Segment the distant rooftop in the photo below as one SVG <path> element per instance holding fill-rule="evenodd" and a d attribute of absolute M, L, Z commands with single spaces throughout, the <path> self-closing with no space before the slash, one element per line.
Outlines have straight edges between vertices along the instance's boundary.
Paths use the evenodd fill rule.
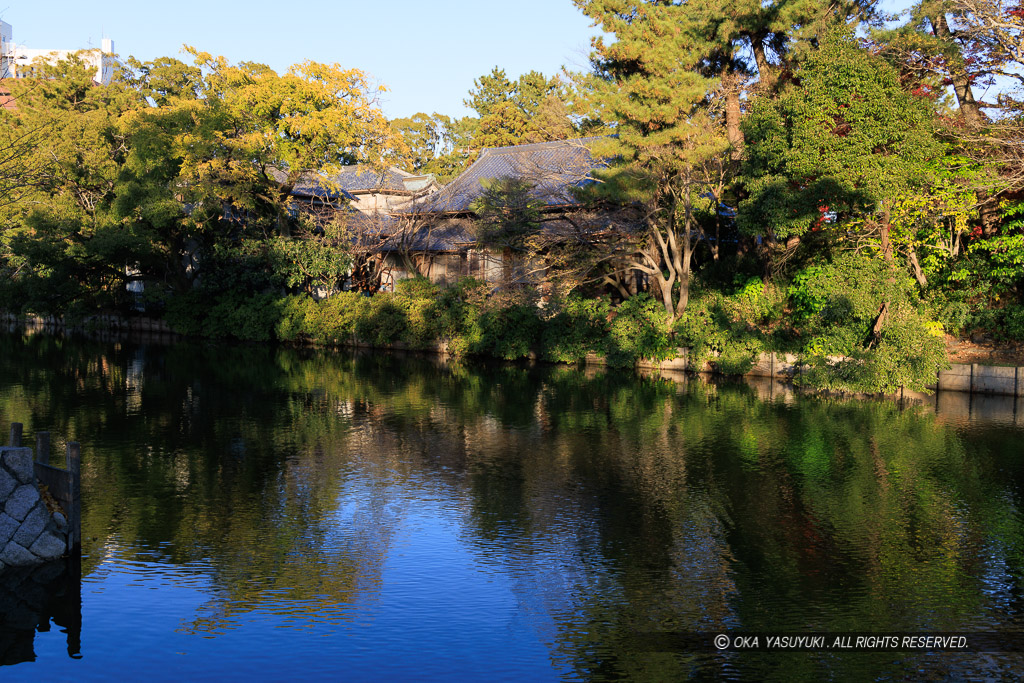
<path fill-rule="evenodd" d="M 385 191 L 406 192 L 415 192 L 427 188 L 434 180 L 433 175 L 417 175 L 406 172 L 393 166 L 383 170 L 364 164 L 343 167 L 341 171 L 334 179 L 338 184 L 349 192 Z"/>
<path fill-rule="evenodd" d="M 575 203 L 572 189 L 590 183 L 592 170 L 602 165 L 594 160 L 587 145 L 598 138 L 577 139 L 484 149 L 477 160 L 465 171 L 430 199 L 429 205 L 418 207 L 422 210 L 450 213 L 470 212 L 472 203 L 484 193 L 483 181 L 510 178 L 524 179 L 534 184 L 533 197 L 550 206 L 562 206 Z"/>

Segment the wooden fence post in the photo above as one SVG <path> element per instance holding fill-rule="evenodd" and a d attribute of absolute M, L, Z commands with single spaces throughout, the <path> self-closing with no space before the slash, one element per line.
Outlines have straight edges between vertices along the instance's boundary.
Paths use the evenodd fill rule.
<path fill-rule="evenodd" d="M 36 462 L 46 465 L 49 465 L 50 442 L 50 433 L 45 431 L 36 433 Z"/>
<path fill-rule="evenodd" d="M 66 449 L 66 468 L 68 472 L 70 481 L 70 497 L 71 501 L 68 512 L 68 544 L 69 550 L 80 549 L 81 543 L 81 510 L 80 487 L 80 459 L 81 451 L 79 442 L 68 442 Z"/>
<path fill-rule="evenodd" d="M 21 447 L 22 433 L 23 427 L 22 423 L 11 423 L 9 446 L 15 448 Z"/>

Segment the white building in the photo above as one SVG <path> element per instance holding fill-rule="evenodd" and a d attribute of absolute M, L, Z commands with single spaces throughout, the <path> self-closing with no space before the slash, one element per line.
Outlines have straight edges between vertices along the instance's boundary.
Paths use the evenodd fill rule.
<path fill-rule="evenodd" d="M 13 27 L 9 24 L 0 20 L 0 78 L 25 78 L 33 76 L 33 63 L 37 60 L 52 62 L 67 59 L 77 51 L 87 64 L 95 68 L 94 81 L 99 84 L 109 85 L 117 62 L 114 56 L 114 45 L 112 39 L 104 38 L 99 49 L 79 50 L 67 50 L 33 49 L 13 42 Z"/>

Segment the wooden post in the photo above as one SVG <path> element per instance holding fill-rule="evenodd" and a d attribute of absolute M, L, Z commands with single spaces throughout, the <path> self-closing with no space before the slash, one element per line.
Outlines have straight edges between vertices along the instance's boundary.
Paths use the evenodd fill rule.
<path fill-rule="evenodd" d="M 50 445 L 50 433 L 46 431 L 36 433 L 36 462 L 48 465 L 49 463 Z"/>
<path fill-rule="evenodd" d="M 73 551 L 81 548 L 81 509 L 80 486 L 80 444 L 76 442 L 68 442 L 66 450 L 66 468 L 68 472 L 70 483 L 71 503 L 68 512 L 68 542 L 69 550 Z"/>
<path fill-rule="evenodd" d="M 21 447 L 21 444 L 23 427 L 22 423 L 11 423 L 9 446 L 16 448 Z"/>

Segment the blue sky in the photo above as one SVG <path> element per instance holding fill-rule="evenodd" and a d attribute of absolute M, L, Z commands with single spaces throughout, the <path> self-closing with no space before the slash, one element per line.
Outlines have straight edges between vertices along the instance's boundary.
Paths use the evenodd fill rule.
<path fill-rule="evenodd" d="M 173 3 L 144 0 L 106 0 L 96 3 L 66 0 L 0 1 L 0 18 L 13 26 L 15 42 L 38 49 L 70 49 L 98 47 L 103 36 L 113 39 L 117 53 L 146 60 L 162 56 L 178 56 L 183 43 L 237 61 L 263 62 L 278 71 L 306 59 L 359 68 L 389 89 L 380 100 L 388 117 L 408 116 L 421 111 L 459 116 L 468 113 L 461 103 L 474 79 L 499 65 L 512 77 L 534 69 L 553 76 L 564 65 L 576 71 L 586 68 L 590 38 L 596 32 L 570 0 L 385 0 L 373 2 L 346 0 L 234 0 L 179 0 Z M 910 0 L 885 0 L 882 5 L 889 10 L 907 6 Z"/>

